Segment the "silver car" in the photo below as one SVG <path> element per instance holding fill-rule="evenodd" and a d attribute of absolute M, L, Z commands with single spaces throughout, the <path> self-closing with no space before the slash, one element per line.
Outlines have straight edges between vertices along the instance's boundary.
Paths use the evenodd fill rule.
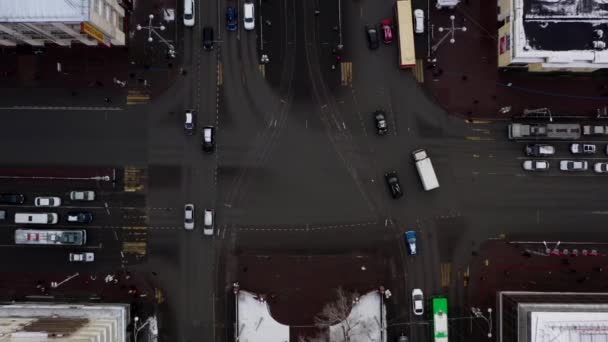
<path fill-rule="evenodd" d="M 565 171 L 586 171 L 588 168 L 588 163 L 587 161 L 575 160 L 561 160 L 560 163 L 560 170 Z"/>
<path fill-rule="evenodd" d="M 40 196 L 42 197 L 36 197 L 34 201 L 35 206 L 38 207 L 59 207 L 61 204 L 61 199 L 58 197 L 44 196 Z"/>
<path fill-rule="evenodd" d="M 212 209 L 205 209 L 204 214 L 204 224 L 203 231 L 204 235 L 212 236 L 214 233 L 214 210 Z"/>
<path fill-rule="evenodd" d="M 423 293 L 421 289 L 413 289 L 412 292 L 412 299 L 413 311 L 415 315 L 423 315 L 424 311 L 424 300 Z"/>
<path fill-rule="evenodd" d="M 600 162 L 602 163 L 595 163 L 594 166 L 594 172 L 599 173 L 608 173 L 608 163 L 604 162 Z"/>
<path fill-rule="evenodd" d="M 546 171 L 548 170 L 550 165 L 548 161 L 544 160 L 525 160 L 522 165 L 523 169 L 527 171 Z"/>
<path fill-rule="evenodd" d="M 95 198 L 95 192 L 93 191 L 88 190 L 86 191 L 71 191 L 70 194 L 70 199 L 74 201 L 93 201 Z"/>

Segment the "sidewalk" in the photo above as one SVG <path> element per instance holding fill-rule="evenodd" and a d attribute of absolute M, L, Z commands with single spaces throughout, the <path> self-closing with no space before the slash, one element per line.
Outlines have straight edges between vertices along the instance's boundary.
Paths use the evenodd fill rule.
<path fill-rule="evenodd" d="M 425 75 L 425 86 L 438 103 L 450 113 L 473 118 L 509 118 L 514 115 L 520 115 L 524 109 L 549 108 L 554 116 L 572 116 L 576 115 L 595 116 L 597 108 L 605 106 L 608 101 L 608 80 L 600 74 L 586 75 L 529 73 L 524 70 L 514 70 L 502 71 L 497 68 L 497 44 L 496 1 L 465 0 L 454 10 L 438 10 L 431 6 L 430 19 L 434 27 L 434 38 L 431 44 L 435 44 L 447 33 L 438 31 L 438 27 L 451 27 L 450 15 L 455 15 L 455 27 L 467 27 L 467 32 L 456 31 L 454 37 L 455 43 L 451 44 L 448 37 L 438 48 L 436 68 L 426 62 L 426 52 L 418 52 L 418 57 L 424 59 Z M 511 112 L 499 115 L 499 109 L 511 105 Z"/>

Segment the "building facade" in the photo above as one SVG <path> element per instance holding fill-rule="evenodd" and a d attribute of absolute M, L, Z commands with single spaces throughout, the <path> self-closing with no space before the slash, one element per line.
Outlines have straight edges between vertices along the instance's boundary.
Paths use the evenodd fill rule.
<path fill-rule="evenodd" d="M 561 71 L 590 72 L 600 69 L 608 68 L 608 0 L 498 0 L 498 20 L 499 24 L 498 39 L 498 67 L 510 67 L 527 68 L 531 71 Z"/>
<path fill-rule="evenodd" d="M 0 5 L 0 46 L 14 46 L 24 44 L 36 46 L 43 46 L 47 44 L 56 44 L 62 46 L 69 46 L 74 43 L 80 43 L 90 46 L 101 44 L 107 46 L 125 46 L 124 22 L 125 12 L 116 0 L 1 0 Z"/>

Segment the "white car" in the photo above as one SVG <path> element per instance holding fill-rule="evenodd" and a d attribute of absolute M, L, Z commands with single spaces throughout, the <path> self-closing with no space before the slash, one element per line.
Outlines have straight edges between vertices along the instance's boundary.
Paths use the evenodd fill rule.
<path fill-rule="evenodd" d="M 195 4 L 194 0 L 184 0 L 184 7 L 183 22 L 185 26 L 189 27 L 193 27 L 195 24 Z"/>
<path fill-rule="evenodd" d="M 95 198 L 95 193 L 96 192 L 88 190 L 90 191 L 71 191 L 70 194 L 70 199 L 74 201 L 93 201 Z"/>
<path fill-rule="evenodd" d="M 69 253 L 69 261 L 72 262 L 93 262 L 94 260 L 94 253 L 90 252 L 87 252 L 83 253 Z"/>
<path fill-rule="evenodd" d="M 608 173 L 608 163 L 604 162 L 600 162 L 602 163 L 595 163 L 594 166 L 594 171 L 597 173 Z"/>
<path fill-rule="evenodd" d="M 560 170 L 565 171 L 586 171 L 588 168 L 588 162 L 586 161 L 582 161 L 578 160 L 574 161 L 570 160 L 561 160 L 560 163 Z"/>
<path fill-rule="evenodd" d="M 204 224 L 203 231 L 204 235 L 212 236 L 214 233 L 214 210 L 212 209 L 205 209 L 204 214 Z"/>
<path fill-rule="evenodd" d="M 193 230 L 194 228 L 194 213 L 195 209 L 193 204 L 186 204 L 184 207 L 184 228 L 188 230 Z"/>
<path fill-rule="evenodd" d="M 249 31 L 255 29 L 255 19 L 254 8 L 254 4 L 250 2 L 245 2 L 243 6 L 243 13 L 244 29 Z"/>
<path fill-rule="evenodd" d="M 424 300 L 423 293 L 421 289 L 413 289 L 412 292 L 412 299 L 413 311 L 415 315 L 423 315 L 424 311 Z"/>
<path fill-rule="evenodd" d="M 424 31 L 424 14 L 423 10 L 419 9 L 414 10 L 415 26 L 415 33 L 423 33 Z"/>
<path fill-rule="evenodd" d="M 59 207 L 61 204 L 61 199 L 58 197 L 43 196 L 41 197 L 36 197 L 34 201 L 35 206 L 38 207 Z"/>
<path fill-rule="evenodd" d="M 548 170 L 550 165 L 548 161 L 542 160 L 525 160 L 522 165 L 523 169 L 529 171 L 546 171 Z"/>
<path fill-rule="evenodd" d="M 570 145 L 570 152 L 574 154 L 592 154 L 596 153 L 596 145 L 592 144 L 591 144 L 574 143 Z"/>

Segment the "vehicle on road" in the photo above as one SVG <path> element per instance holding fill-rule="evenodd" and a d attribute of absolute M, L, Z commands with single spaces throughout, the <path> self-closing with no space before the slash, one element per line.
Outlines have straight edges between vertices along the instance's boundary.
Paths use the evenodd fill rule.
<path fill-rule="evenodd" d="M 189 135 L 193 135 L 194 130 L 195 126 L 194 119 L 194 113 L 192 109 L 190 109 L 185 111 L 185 115 L 184 128 L 186 134 Z"/>
<path fill-rule="evenodd" d="M 0 221 L 2 221 L 6 219 L 6 211 L 4 210 L 0 210 Z"/>
<path fill-rule="evenodd" d="M 415 26 L 415 33 L 424 33 L 424 14 L 423 10 L 419 9 L 414 10 Z"/>
<path fill-rule="evenodd" d="M 400 68 L 412 68 L 416 66 L 416 57 L 414 39 L 414 30 L 412 10 L 412 0 L 398 0 L 395 5 L 396 23 L 399 54 L 399 64 Z"/>
<path fill-rule="evenodd" d="M 412 152 L 412 155 L 416 165 L 423 187 L 425 191 L 429 191 L 438 188 L 439 186 L 438 180 L 432 164 L 431 160 L 428 156 L 425 150 L 419 149 Z"/>
<path fill-rule="evenodd" d="M 375 25 L 366 25 L 365 28 L 366 35 L 368 43 L 368 48 L 371 50 L 377 49 L 379 46 L 379 44 L 378 31 Z"/>
<path fill-rule="evenodd" d="M 205 26 L 203 29 L 202 35 L 203 39 L 203 49 L 209 51 L 213 49 L 214 39 L 214 34 L 213 27 L 209 26 Z"/>
<path fill-rule="evenodd" d="M 584 125 L 583 128 L 583 135 L 592 136 L 603 136 L 608 135 L 608 126 L 596 125 Z"/>
<path fill-rule="evenodd" d="M 194 0 L 184 0 L 184 8 L 183 21 L 185 26 L 190 27 L 194 26 L 195 22 L 195 5 Z"/>
<path fill-rule="evenodd" d="M 382 110 L 376 110 L 373 114 L 374 119 L 376 127 L 376 133 L 379 135 L 384 135 L 386 134 L 388 130 L 386 118 L 386 113 Z"/>
<path fill-rule="evenodd" d="M 88 190 L 86 191 L 74 191 L 70 192 L 70 199 L 74 201 L 91 201 L 95 200 L 95 192 L 93 191 Z"/>
<path fill-rule="evenodd" d="M 226 11 L 226 29 L 229 31 L 236 31 L 238 26 L 238 22 L 237 13 L 235 7 L 229 6 L 227 6 Z"/>
<path fill-rule="evenodd" d="M 535 156 L 533 157 L 547 156 L 554 155 L 555 153 L 555 149 L 553 146 L 545 144 L 527 144 L 524 149 L 526 156 Z"/>
<path fill-rule="evenodd" d="M 531 124 L 513 123 L 508 125 L 508 138 L 512 140 L 523 139 L 538 139 L 536 140 L 549 139 L 576 140 L 581 137 L 581 126 L 578 124 Z"/>
<path fill-rule="evenodd" d="M 432 299 L 433 321 L 433 332 L 434 336 L 433 341 L 436 342 L 448 342 L 448 303 L 447 298 L 443 297 L 436 297 Z"/>
<path fill-rule="evenodd" d="M 594 172 L 599 173 L 608 173 L 608 163 L 604 162 L 594 163 Z"/>
<path fill-rule="evenodd" d="M 93 219 L 93 215 L 89 212 L 69 212 L 67 215 L 67 222 L 74 223 L 91 223 Z"/>
<path fill-rule="evenodd" d="M 184 228 L 188 230 L 192 230 L 194 229 L 194 225 L 195 209 L 193 204 L 186 204 L 184 207 Z"/>
<path fill-rule="evenodd" d="M 548 161 L 542 160 L 525 160 L 522 164 L 523 169 L 527 171 L 546 171 L 549 169 L 550 165 Z"/>
<path fill-rule="evenodd" d="M 204 152 L 210 153 L 214 151 L 215 145 L 215 128 L 212 126 L 205 126 L 202 131 L 202 148 Z"/>
<path fill-rule="evenodd" d="M 25 202 L 25 198 L 23 194 L 15 193 L 3 193 L 1 194 L 0 195 L 0 203 L 3 204 L 22 204 Z"/>
<path fill-rule="evenodd" d="M 573 154 L 595 154 L 596 152 L 596 145 L 592 144 L 574 143 L 573 142 L 570 146 L 570 152 Z"/>
<path fill-rule="evenodd" d="M 254 4 L 250 2 L 245 2 L 243 6 L 243 13 L 244 29 L 250 31 L 255 29 L 255 15 Z"/>
<path fill-rule="evenodd" d="M 25 229 L 15 229 L 15 243 L 18 244 L 52 245 L 84 245 L 86 242 L 86 230 L 47 230 Z"/>
<path fill-rule="evenodd" d="M 58 215 L 55 213 L 16 213 L 14 219 L 15 223 L 20 224 L 56 224 L 58 221 Z"/>
<path fill-rule="evenodd" d="M 69 261 L 72 262 L 93 262 L 94 260 L 94 253 L 92 252 L 84 252 L 80 253 L 69 253 Z"/>
<path fill-rule="evenodd" d="M 406 243 L 408 255 L 417 255 L 417 248 L 416 235 L 415 231 L 408 231 L 404 233 L 404 238 Z"/>
<path fill-rule="evenodd" d="M 34 203 L 36 207 L 59 207 L 61 204 L 61 200 L 59 197 L 47 196 L 41 196 L 35 198 Z"/>
<path fill-rule="evenodd" d="M 588 168 L 588 162 L 586 161 L 574 160 L 561 160 L 560 163 L 560 170 L 565 171 L 586 171 Z"/>
<path fill-rule="evenodd" d="M 203 231 L 204 235 L 211 236 L 214 234 L 214 210 L 212 209 L 207 208 L 204 212 L 204 224 Z"/>
<path fill-rule="evenodd" d="M 395 199 L 402 197 L 403 195 L 402 189 L 399 181 L 397 172 L 395 171 L 392 171 L 385 173 L 385 179 L 389 188 L 392 197 Z"/>
<path fill-rule="evenodd" d="M 383 43 L 388 44 L 392 43 L 393 39 L 392 24 L 392 20 L 390 19 L 385 19 L 380 22 L 380 25 L 382 32 Z"/>
<path fill-rule="evenodd" d="M 419 316 L 424 314 L 424 300 L 423 293 L 421 289 L 416 288 L 412 290 L 412 300 L 413 310 L 414 314 Z"/>
<path fill-rule="evenodd" d="M 402 335 L 398 337 L 397 342 L 409 342 L 409 341 L 408 337 L 402 334 Z"/>

